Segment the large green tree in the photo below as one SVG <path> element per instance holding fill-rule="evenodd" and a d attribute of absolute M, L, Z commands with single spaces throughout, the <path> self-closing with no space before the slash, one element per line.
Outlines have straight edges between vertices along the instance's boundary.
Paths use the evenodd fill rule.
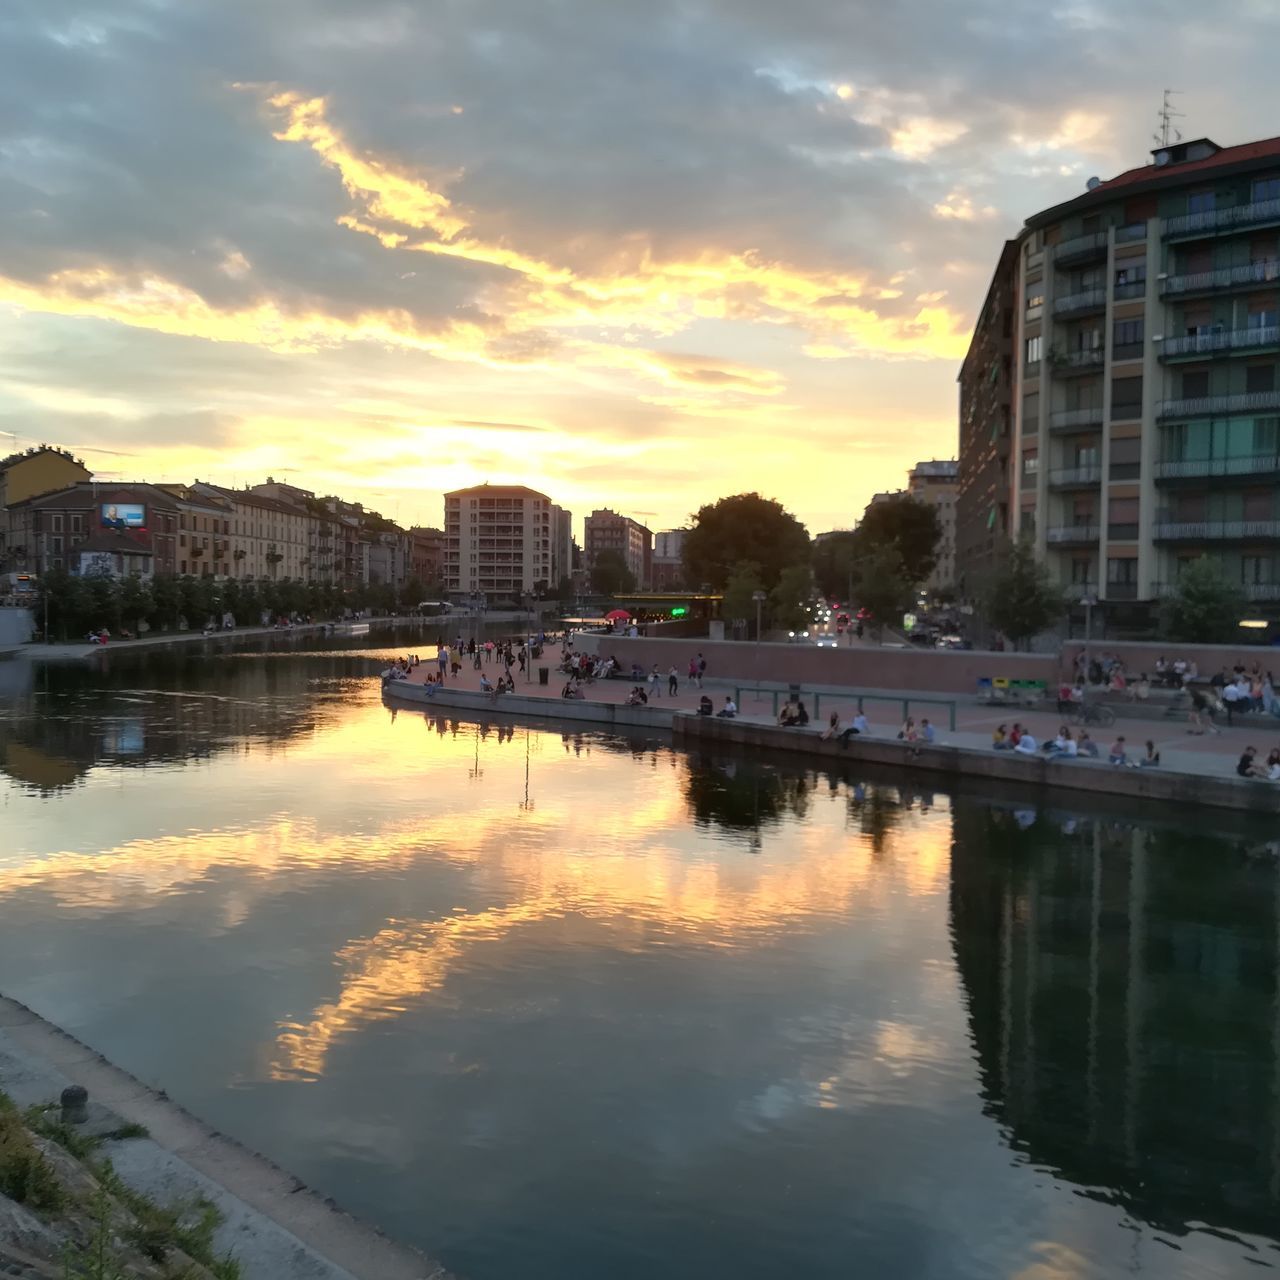
<path fill-rule="evenodd" d="M 891 625 L 900 625 L 902 616 L 914 599 L 914 588 L 907 576 L 902 556 L 895 545 L 889 544 L 873 548 L 859 558 L 858 575 L 854 584 L 854 596 L 858 605 L 870 612 L 870 627 L 877 636 L 881 636 L 885 627 Z"/>
<path fill-rule="evenodd" d="M 813 573 L 819 589 L 825 596 L 832 599 L 847 600 L 851 592 L 851 584 L 856 575 L 859 552 L 859 540 L 855 531 L 841 531 L 826 536 L 814 544 L 812 561 Z"/>
<path fill-rule="evenodd" d="M 611 596 L 633 591 L 636 585 L 635 575 L 628 566 L 622 553 L 614 548 L 607 548 L 596 553 L 591 569 L 590 578 L 592 589 L 599 594 Z"/>
<path fill-rule="evenodd" d="M 756 612 L 755 592 L 764 590 L 759 566 L 751 562 L 741 562 L 733 568 L 724 587 L 721 605 L 721 615 L 726 621 L 749 620 L 754 619 Z"/>
<path fill-rule="evenodd" d="M 754 492 L 727 497 L 699 509 L 684 540 L 683 559 L 687 584 L 695 590 L 705 585 L 716 591 L 723 590 L 736 566 L 743 563 L 756 564 L 764 589 L 775 587 L 784 568 L 810 561 L 809 536 L 803 524 L 777 502 Z"/>
<path fill-rule="evenodd" d="M 1207 557 L 1200 557 L 1185 566 L 1179 575 L 1174 593 L 1163 602 L 1160 612 L 1161 634 L 1170 640 L 1192 643 L 1228 643 L 1239 638 L 1239 621 L 1244 614 L 1246 600 L 1239 586 L 1227 578 L 1220 563 Z"/>
<path fill-rule="evenodd" d="M 784 569 L 777 584 L 769 594 L 768 611 L 773 626 L 790 630 L 806 630 L 814 620 L 811 610 L 813 596 L 813 583 L 812 572 L 807 564 L 797 564 Z"/>
<path fill-rule="evenodd" d="M 868 508 L 855 533 L 857 559 L 889 546 L 896 550 L 900 558 L 902 571 L 910 585 L 916 586 L 927 578 L 936 565 L 942 532 L 941 521 L 934 507 L 904 494 L 897 494 Z"/>
<path fill-rule="evenodd" d="M 988 622 L 1019 648 L 1025 647 L 1029 640 L 1046 629 L 1064 614 L 1064 600 L 1061 590 L 1055 587 L 1044 564 L 1037 559 L 1030 540 L 1023 538 L 1012 543 L 1003 562 L 990 579 L 985 589 L 984 610 Z"/>

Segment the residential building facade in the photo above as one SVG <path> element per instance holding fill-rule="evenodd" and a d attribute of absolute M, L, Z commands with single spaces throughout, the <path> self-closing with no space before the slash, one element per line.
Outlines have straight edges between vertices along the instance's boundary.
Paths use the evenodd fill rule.
<path fill-rule="evenodd" d="M 935 567 L 924 585 L 930 591 L 954 587 L 956 570 L 955 544 L 958 462 L 954 460 L 932 460 L 918 463 L 909 473 L 907 494 L 915 500 L 933 508 L 937 514 L 941 531 Z"/>
<path fill-rule="evenodd" d="M 425 527 L 414 527 L 409 530 L 410 548 L 410 576 L 420 582 L 428 590 L 434 589 L 444 582 L 446 538 L 443 530 Z"/>
<path fill-rule="evenodd" d="M 27 563 L 28 553 L 25 540 L 11 537 L 8 514 L 10 507 L 38 496 L 92 481 L 92 474 L 81 461 L 63 449 L 42 445 L 0 459 L 0 571 L 32 571 L 35 565 Z"/>
<path fill-rule="evenodd" d="M 1210 556 L 1264 616 L 1280 611 L 1280 138 L 1227 148 L 1204 138 L 1158 148 L 1150 165 L 1128 171 L 1028 220 L 1016 243 L 1012 462 L 1010 504 L 1013 532 L 1029 535 L 1057 581 L 1076 597 L 1095 596 L 1119 616 L 1138 617 L 1174 587 L 1187 562 Z"/>
<path fill-rule="evenodd" d="M 599 554 L 605 550 L 617 551 L 634 577 L 638 589 L 648 589 L 652 574 L 653 534 L 647 527 L 631 518 L 608 509 L 597 509 L 585 518 L 584 547 L 588 571 L 592 569 Z"/>
<path fill-rule="evenodd" d="M 683 558 L 684 544 L 688 529 L 676 529 L 657 532 L 654 536 L 651 577 L 651 587 L 653 591 L 664 592 L 683 589 L 685 585 Z"/>
<path fill-rule="evenodd" d="M 1011 531 L 1009 462 L 1013 432 L 1012 390 L 1014 378 L 1013 339 L 1016 320 L 1014 309 L 1014 287 L 1018 256 L 1018 242 L 1006 241 L 959 376 L 959 452 L 955 509 L 955 586 L 961 598 L 971 601 L 998 569 Z"/>
<path fill-rule="evenodd" d="M 449 596 L 460 599 L 517 600 L 524 594 L 545 592 L 550 584 L 552 565 L 552 522 L 554 505 L 547 496 L 523 486 L 491 485 L 486 484 L 445 494 L 446 586 Z"/>

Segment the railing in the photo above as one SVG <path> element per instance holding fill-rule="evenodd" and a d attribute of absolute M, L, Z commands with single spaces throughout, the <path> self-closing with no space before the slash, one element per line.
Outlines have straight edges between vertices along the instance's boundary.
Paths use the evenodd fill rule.
<path fill-rule="evenodd" d="M 1267 222 L 1280 221 L 1280 199 L 1271 199 L 1223 209 L 1216 209 L 1183 215 L 1163 220 L 1162 235 L 1168 236 L 1202 232 L 1242 228 Z"/>
<path fill-rule="evenodd" d="M 1164 357 L 1191 354 L 1208 354 L 1238 350 L 1247 350 L 1280 344 L 1280 325 L 1274 324 L 1250 328 L 1198 334 L 1179 338 L 1162 338 L 1161 353 Z"/>
<path fill-rule="evenodd" d="M 1280 260 L 1269 259 L 1242 265 L 1183 275 L 1172 275 L 1161 281 L 1161 291 L 1163 295 L 1208 291 L 1236 286 L 1280 282 Z"/>
<path fill-rule="evenodd" d="M 1138 596 L 1138 584 L 1134 582 L 1107 582 L 1106 587 L 1106 600 L 1136 600 Z"/>
<path fill-rule="evenodd" d="M 1115 242 L 1120 243 L 1126 243 L 1145 240 L 1147 236 L 1147 223 L 1144 221 L 1123 226 L 1116 229 L 1115 234 Z"/>
<path fill-rule="evenodd" d="M 1050 470 L 1049 480 L 1050 486 L 1091 485 L 1099 483 L 1101 479 L 1101 466 L 1100 463 Z"/>
<path fill-rule="evenodd" d="M 1146 281 L 1144 279 L 1121 284 L 1116 284 L 1114 288 L 1114 296 L 1116 300 L 1125 300 L 1145 297 L 1146 291 Z"/>
<path fill-rule="evenodd" d="M 1202 521 L 1196 522 L 1174 521 L 1158 521 L 1155 526 L 1154 537 L 1161 540 L 1189 540 L 1194 541 L 1268 539 L 1280 537 L 1280 520 L 1262 520 L 1258 521 Z"/>
<path fill-rule="evenodd" d="M 1054 259 L 1055 263 L 1072 258 L 1092 255 L 1101 252 L 1105 253 L 1108 241 L 1107 232 L 1096 232 L 1059 243 L 1054 249 Z"/>
<path fill-rule="evenodd" d="M 1280 470 L 1280 456 L 1273 454 L 1259 454 L 1237 457 L 1223 457 L 1157 462 L 1155 473 L 1157 479 L 1172 479 L 1192 477 L 1222 477 L 1264 474 Z"/>
<path fill-rule="evenodd" d="M 1068 351 L 1051 351 L 1049 355 L 1050 364 L 1057 371 L 1086 370 L 1102 366 L 1104 359 L 1104 351 L 1100 348 L 1096 348 Z"/>
<path fill-rule="evenodd" d="M 1185 418 L 1219 414 L 1232 414 L 1263 410 L 1280 409 L 1280 390 L 1263 392 L 1243 393 L 1220 396 L 1165 400 L 1159 407 L 1158 416 L 1162 418 Z"/>
<path fill-rule="evenodd" d="M 1094 407 L 1072 409 L 1052 412 L 1050 416 L 1050 431 L 1069 430 L 1085 427 L 1101 426 L 1103 421 L 1103 411 L 1101 405 Z"/>
<path fill-rule="evenodd" d="M 1096 288 L 1064 296 L 1054 300 L 1053 308 L 1055 315 L 1060 315 L 1097 309 L 1106 309 L 1106 293 L 1104 289 Z"/>
<path fill-rule="evenodd" d="M 1241 583 L 1241 589 L 1247 600 L 1255 602 L 1280 600 L 1280 583 Z M 1153 594 L 1157 597 L 1167 597 L 1178 593 L 1178 583 L 1158 582 L 1153 585 Z"/>
<path fill-rule="evenodd" d="M 1063 594 L 1065 599 L 1072 602 L 1079 602 L 1087 598 L 1097 598 L 1099 594 L 1099 587 L 1097 583 L 1087 582 L 1083 583 L 1069 583 L 1063 589 Z"/>
<path fill-rule="evenodd" d="M 911 713 L 911 708 L 923 705 L 945 708 L 948 718 L 948 730 L 956 730 L 956 700 L 926 696 L 894 697 L 881 695 L 861 694 L 831 688 L 816 690 L 800 687 L 799 700 L 813 699 L 812 721 L 819 721 L 822 696 L 826 697 L 829 705 L 836 702 L 847 704 L 851 699 L 855 701 L 857 712 L 862 714 L 866 704 L 877 703 L 890 704 L 901 709 L 896 721 L 902 724 Z M 734 702 L 741 710 L 744 705 L 742 695 L 747 693 L 772 695 L 772 713 L 775 719 L 779 713 L 779 699 L 788 700 L 790 696 L 787 690 L 775 687 L 752 685 L 734 685 Z M 872 737 L 891 737 L 891 731 L 887 729 L 878 735 L 873 729 Z"/>
<path fill-rule="evenodd" d="M 1100 528 L 1097 524 L 1056 527 L 1052 527 L 1046 530 L 1047 542 L 1051 544 L 1086 543 L 1099 541 Z"/>

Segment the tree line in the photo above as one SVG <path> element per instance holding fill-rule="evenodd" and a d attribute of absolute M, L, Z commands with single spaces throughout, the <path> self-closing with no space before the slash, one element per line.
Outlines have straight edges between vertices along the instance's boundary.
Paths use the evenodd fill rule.
<path fill-rule="evenodd" d="M 35 614 L 39 625 L 48 620 L 48 639 L 67 640 L 105 629 L 115 635 L 151 630 L 203 629 L 207 625 L 220 626 L 224 615 L 231 615 L 237 626 L 257 626 L 265 619 L 299 616 L 323 620 L 337 619 L 350 611 L 371 610 L 388 613 L 412 609 L 424 598 L 426 587 L 415 578 L 398 588 L 387 584 L 371 584 L 348 589 L 329 584 L 309 583 L 296 579 L 260 582 L 187 575 L 156 575 L 151 578 L 71 575 L 64 570 L 54 570 L 41 578 Z"/>

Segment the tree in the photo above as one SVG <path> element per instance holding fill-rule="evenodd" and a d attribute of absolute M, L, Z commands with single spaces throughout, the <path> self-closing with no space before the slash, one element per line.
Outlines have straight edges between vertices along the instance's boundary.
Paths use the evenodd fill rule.
<path fill-rule="evenodd" d="M 752 619 L 755 615 L 754 593 L 763 589 L 758 565 L 750 562 L 743 562 L 735 566 L 724 587 L 721 611 L 723 618 L 730 621 Z"/>
<path fill-rule="evenodd" d="M 871 627 L 877 637 L 882 636 L 885 626 L 899 622 L 914 598 L 914 589 L 907 577 L 901 554 L 895 545 L 887 544 L 873 549 L 859 560 L 858 576 L 854 584 L 854 595 L 857 603 L 871 614 Z"/>
<path fill-rule="evenodd" d="M 894 547 L 899 555 L 903 571 L 909 584 L 916 586 L 927 578 L 937 563 L 937 553 L 942 531 L 940 519 L 934 507 L 904 494 L 896 494 L 868 509 L 856 531 L 857 548 L 861 555 L 867 555 L 879 548 Z"/>
<path fill-rule="evenodd" d="M 775 587 L 784 568 L 810 560 L 809 537 L 803 524 L 779 504 L 754 492 L 723 498 L 701 508 L 692 519 L 692 525 L 684 540 L 683 558 L 687 583 L 695 589 L 707 584 L 714 590 L 724 590 L 735 567 L 743 563 L 755 563 L 765 588 Z"/>
<path fill-rule="evenodd" d="M 153 628 L 165 628 L 176 626 L 181 607 L 179 580 L 175 575 L 161 574 L 153 577 L 151 585 L 152 608 L 148 618 L 149 625 Z"/>
<path fill-rule="evenodd" d="M 119 591 L 119 616 L 124 627 L 137 634 L 141 620 L 149 616 L 154 606 L 148 583 L 141 576 L 129 575 L 121 581 Z"/>
<path fill-rule="evenodd" d="M 819 589 L 824 596 L 832 599 L 845 600 L 851 593 L 851 582 L 856 575 L 859 550 L 859 540 L 855 531 L 841 531 L 825 537 L 814 544 L 812 562 L 814 575 Z"/>
<path fill-rule="evenodd" d="M 1239 625 L 1246 603 L 1243 591 L 1227 578 L 1218 562 L 1202 556 L 1186 565 L 1178 577 L 1175 593 L 1163 602 L 1160 612 L 1161 632 L 1167 639 L 1191 643 L 1228 643 L 1239 638 Z"/>
<path fill-rule="evenodd" d="M 775 627 L 791 630 L 807 629 L 813 621 L 811 610 L 813 591 L 812 572 L 807 564 L 798 564 L 783 570 L 778 582 L 769 595 L 769 615 Z"/>
<path fill-rule="evenodd" d="M 987 621 L 1019 648 L 1023 648 L 1030 639 L 1044 630 L 1063 614 L 1064 604 L 1062 593 L 1051 581 L 1047 569 L 1036 557 L 1030 541 L 1023 537 L 1012 544 L 1004 561 L 988 583 L 984 605 Z"/>
<path fill-rule="evenodd" d="M 636 584 L 635 576 L 628 566 L 621 552 L 612 548 L 607 548 L 596 553 L 591 569 L 590 579 L 593 590 L 602 595 L 612 596 L 633 591 Z"/>

